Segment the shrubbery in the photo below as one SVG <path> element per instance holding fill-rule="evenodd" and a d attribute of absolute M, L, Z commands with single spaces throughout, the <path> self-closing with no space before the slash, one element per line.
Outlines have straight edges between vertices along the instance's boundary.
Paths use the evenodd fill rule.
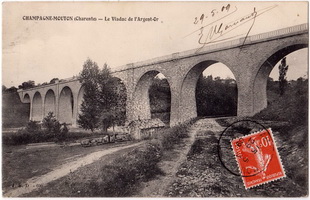
<path fill-rule="evenodd" d="M 289 122 L 293 125 L 306 125 L 308 122 L 308 80 L 300 78 L 297 81 L 293 82 L 288 86 L 284 95 L 280 96 L 277 93 L 277 86 L 276 82 L 271 82 L 269 81 L 267 94 L 268 98 L 268 107 L 263 110 L 259 113 L 254 116 L 255 119 L 270 120 L 279 121 L 285 121 Z"/>
<path fill-rule="evenodd" d="M 196 120 L 197 119 L 193 119 L 185 123 L 175 126 L 171 128 L 163 130 L 160 134 L 162 136 L 159 138 L 162 145 L 163 149 L 168 150 L 172 149 L 175 144 L 179 143 L 181 139 L 190 137 L 189 136 L 188 133 L 188 129 Z"/>
<path fill-rule="evenodd" d="M 59 142 L 65 140 L 67 136 L 67 134 L 69 130 L 66 124 L 67 123 L 60 124 L 58 120 L 56 120 L 55 116 L 50 112 L 43 120 L 42 125 L 37 122 L 33 121 L 29 121 L 26 127 L 18 130 L 16 133 L 6 134 L 8 135 L 3 135 L 3 144 L 14 145 L 18 145 L 31 143 L 44 142 Z"/>
<path fill-rule="evenodd" d="M 97 179 L 90 183 L 90 194 L 95 196 L 116 197 L 127 196 L 131 194 L 134 190 L 135 184 L 139 182 L 148 180 L 158 174 L 162 173 L 160 169 L 157 164 L 160 160 L 162 155 L 162 149 L 159 142 L 152 141 L 145 144 L 145 145 L 115 159 L 112 163 L 104 167 L 101 172 L 99 176 L 101 177 L 99 183 Z"/>
<path fill-rule="evenodd" d="M 162 173 L 158 165 L 158 163 L 161 159 L 164 150 L 171 150 L 175 144 L 179 143 L 181 139 L 189 137 L 188 133 L 188 129 L 196 120 L 196 118 L 186 123 L 167 129 L 162 130 L 159 134 L 162 135 L 157 139 L 153 139 L 140 148 L 138 148 L 116 159 L 110 164 L 102 169 L 99 181 L 95 180 L 90 183 L 89 190 L 92 190 L 88 193 L 97 196 L 114 197 L 127 196 L 132 195 L 140 181 L 145 181 L 157 175 Z"/>

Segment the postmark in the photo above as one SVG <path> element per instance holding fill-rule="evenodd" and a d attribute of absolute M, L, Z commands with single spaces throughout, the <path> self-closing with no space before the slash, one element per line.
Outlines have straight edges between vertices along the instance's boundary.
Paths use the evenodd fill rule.
<path fill-rule="evenodd" d="M 265 129 L 258 132 L 234 139 L 231 143 L 235 156 L 236 160 L 238 164 L 240 173 L 242 177 L 245 188 L 247 189 L 285 177 L 285 172 L 283 167 L 281 161 L 272 133 L 271 129 Z"/>

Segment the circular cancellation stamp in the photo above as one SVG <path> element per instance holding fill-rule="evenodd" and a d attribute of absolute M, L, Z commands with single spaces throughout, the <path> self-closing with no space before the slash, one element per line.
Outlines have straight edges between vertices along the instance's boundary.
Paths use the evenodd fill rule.
<path fill-rule="evenodd" d="M 270 182 L 285 177 L 286 177 L 282 164 L 275 142 L 271 129 L 267 129 L 262 125 L 257 122 L 250 120 L 241 120 L 230 124 L 222 133 L 219 140 L 218 153 L 221 162 L 228 171 L 235 175 L 241 176 L 246 189 Z M 239 172 L 228 167 L 227 159 L 223 158 L 223 153 L 221 149 L 221 141 L 225 139 L 229 139 L 239 170 Z M 244 129 L 247 125 L 251 127 L 248 129 Z"/>

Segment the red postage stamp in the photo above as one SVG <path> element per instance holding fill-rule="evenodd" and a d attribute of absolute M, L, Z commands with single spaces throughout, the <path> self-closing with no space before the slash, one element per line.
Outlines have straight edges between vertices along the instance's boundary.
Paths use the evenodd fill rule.
<path fill-rule="evenodd" d="M 272 133 L 271 129 L 263 130 L 264 131 L 254 133 L 243 137 L 232 140 L 231 142 L 234 152 L 244 184 L 246 189 L 269 182 L 278 179 L 282 178 L 286 176 L 277 149 Z"/>

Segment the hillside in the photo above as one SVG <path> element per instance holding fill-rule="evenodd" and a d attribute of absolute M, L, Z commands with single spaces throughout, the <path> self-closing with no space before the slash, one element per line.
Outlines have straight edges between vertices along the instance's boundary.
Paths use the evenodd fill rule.
<path fill-rule="evenodd" d="M 17 92 L 9 92 L 7 93 L 3 93 L 2 100 L 2 124 L 4 128 L 12 128 L 21 127 L 27 124 L 28 120 L 29 120 L 30 104 L 23 104 L 20 100 L 19 96 Z"/>

